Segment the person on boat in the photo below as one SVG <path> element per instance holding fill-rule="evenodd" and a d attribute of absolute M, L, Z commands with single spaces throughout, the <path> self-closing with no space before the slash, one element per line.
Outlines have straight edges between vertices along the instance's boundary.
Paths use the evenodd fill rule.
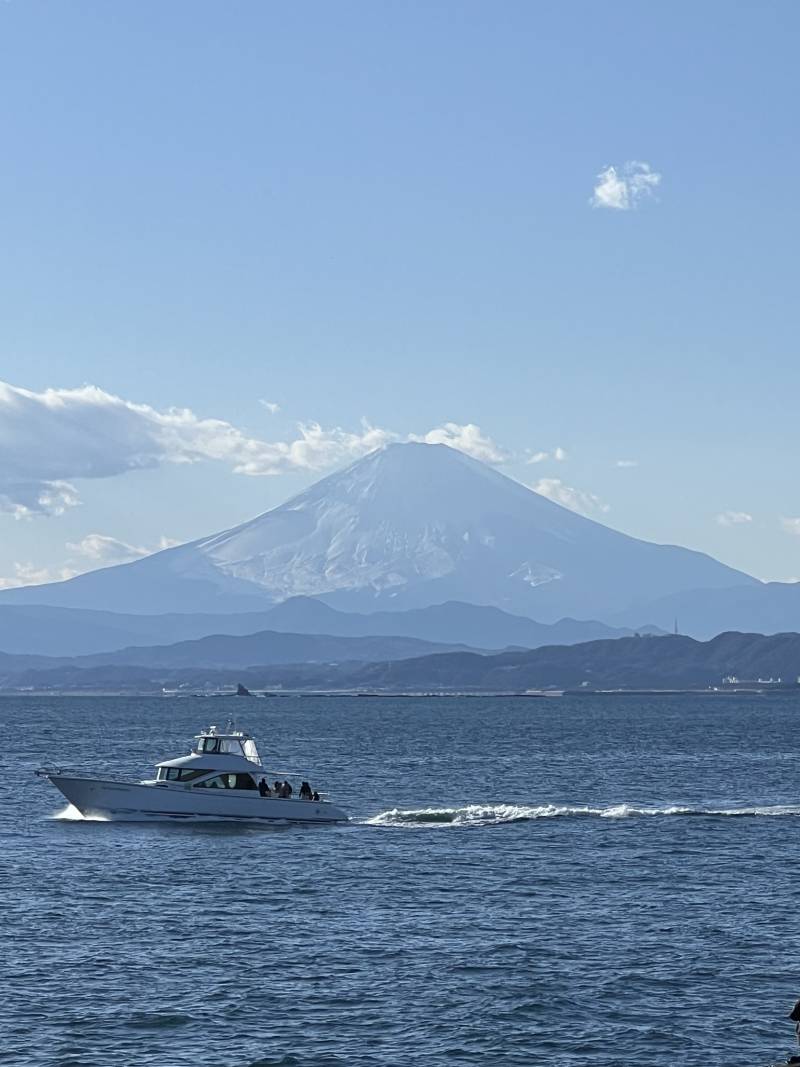
<path fill-rule="evenodd" d="M 271 791 L 268 783 L 263 776 L 258 783 L 258 789 L 261 797 L 271 797 Z"/>
<path fill-rule="evenodd" d="M 280 780 L 274 780 L 273 792 L 276 797 L 280 797 L 281 793 L 281 788 L 282 788 Z"/>
<path fill-rule="evenodd" d="M 800 1000 L 798 1000 L 789 1014 L 788 1018 L 795 1023 L 795 1032 L 799 1046 L 800 1044 Z"/>
<path fill-rule="evenodd" d="M 315 790 L 313 794 L 311 799 L 315 802 L 319 802 L 320 800 L 320 794 Z"/>
<path fill-rule="evenodd" d="M 285 779 L 281 787 L 280 792 L 280 797 L 286 799 L 291 798 L 293 791 L 291 784 Z"/>
<path fill-rule="evenodd" d="M 299 798 L 303 800 L 312 800 L 312 791 L 310 785 L 307 781 L 303 781 L 300 788 L 299 793 Z"/>

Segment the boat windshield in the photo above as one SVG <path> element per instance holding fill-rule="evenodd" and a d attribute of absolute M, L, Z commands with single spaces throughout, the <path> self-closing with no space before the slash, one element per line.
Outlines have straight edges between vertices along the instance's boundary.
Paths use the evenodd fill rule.
<path fill-rule="evenodd" d="M 240 756 L 244 755 L 241 740 L 234 738 L 212 737 L 202 737 L 198 740 L 197 751 L 203 753 L 222 753 L 236 755 Z"/>
<path fill-rule="evenodd" d="M 261 761 L 257 749 L 256 743 L 251 737 L 244 742 L 244 754 L 247 759 L 260 765 Z"/>
<path fill-rule="evenodd" d="M 261 764 L 255 741 L 251 738 L 208 735 L 201 735 L 197 740 L 195 751 L 202 754 L 225 754 L 243 757 L 250 761 L 259 765 Z"/>

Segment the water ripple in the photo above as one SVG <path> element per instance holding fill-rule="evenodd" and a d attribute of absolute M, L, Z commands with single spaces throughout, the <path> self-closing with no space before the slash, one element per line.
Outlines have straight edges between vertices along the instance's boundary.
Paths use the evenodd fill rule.
<path fill-rule="evenodd" d="M 12 1067 L 145 1067 L 425 1067 L 496 1064 L 500 1067 L 702 1067 L 709 1062 L 755 1067 L 787 1058 L 793 1035 L 785 1016 L 797 992 L 800 931 L 795 832 L 800 802 L 796 705 L 781 698 L 766 703 L 742 697 L 725 704 L 602 700 L 512 701 L 261 700 L 247 705 L 250 726 L 277 765 L 301 764 L 351 813 L 352 824 L 323 829 L 97 823 L 73 817 L 50 784 L 33 778 L 32 768 L 49 760 L 144 776 L 157 760 L 181 752 L 198 727 L 196 701 L 87 698 L 0 700 L 7 742 L 0 755 L 6 794 L 0 811 L 3 875 L 0 884 L 6 975 L 1 1062 Z"/>

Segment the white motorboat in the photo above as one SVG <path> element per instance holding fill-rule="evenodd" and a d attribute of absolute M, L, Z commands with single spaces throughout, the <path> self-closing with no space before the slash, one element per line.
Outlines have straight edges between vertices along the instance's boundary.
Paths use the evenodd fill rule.
<path fill-rule="evenodd" d="M 224 732 L 213 726 L 195 737 L 195 743 L 189 755 L 157 763 L 155 778 L 138 781 L 113 777 L 99 777 L 58 768 L 43 768 L 35 773 L 50 780 L 83 816 L 115 820 L 141 821 L 150 820 L 213 820 L 282 823 L 334 823 L 348 820 L 345 812 L 303 784 L 299 793 L 291 789 L 284 772 L 267 771 L 263 766 L 255 740 L 247 733 L 229 725 Z M 271 774 L 284 781 L 267 780 Z"/>

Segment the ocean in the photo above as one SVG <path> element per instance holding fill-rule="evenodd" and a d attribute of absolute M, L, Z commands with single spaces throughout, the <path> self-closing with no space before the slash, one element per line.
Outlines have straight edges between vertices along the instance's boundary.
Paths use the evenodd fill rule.
<path fill-rule="evenodd" d="M 227 698 L 0 697 L 2 781 L 0 895 L 4 973 L 0 1057 L 3 1067 L 294 1067 L 392 1067 L 464 1064 L 629 1067 L 759 1067 L 790 1055 L 795 1036 L 786 1015 L 800 992 L 800 800 L 798 702 L 792 697 L 503 699 Z M 306 777 L 349 811 L 352 823 L 329 828 L 109 823 L 72 819 L 60 794 L 32 771 L 47 763 L 148 776 L 155 761 L 185 753 L 195 731 L 231 715 L 258 738 L 266 765 Z"/>

